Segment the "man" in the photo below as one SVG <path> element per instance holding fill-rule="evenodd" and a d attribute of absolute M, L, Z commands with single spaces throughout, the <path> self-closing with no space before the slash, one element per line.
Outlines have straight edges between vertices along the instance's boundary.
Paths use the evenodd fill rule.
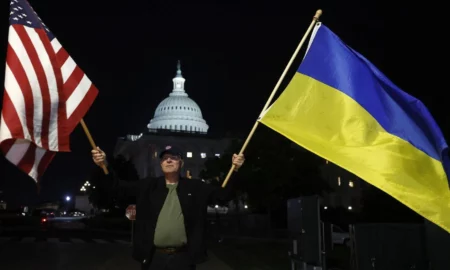
<path fill-rule="evenodd" d="M 133 241 L 133 258 L 140 262 L 143 270 L 195 270 L 197 264 L 206 260 L 205 234 L 207 206 L 216 202 L 230 200 L 230 183 L 224 188 L 212 186 L 196 179 L 188 179 L 180 176 L 180 172 L 184 162 L 182 152 L 175 147 L 167 146 L 160 154 L 160 163 L 164 176 L 156 178 L 150 177 L 141 180 L 137 183 L 122 181 L 117 177 L 113 170 L 109 168 L 110 173 L 107 177 L 111 188 L 127 188 L 136 195 L 136 217 Z M 92 150 L 93 161 L 99 166 L 106 163 L 106 154 L 98 147 L 97 150 Z M 234 164 L 237 171 L 244 163 L 244 156 L 234 154 L 232 158 L 232 164 Z"/>

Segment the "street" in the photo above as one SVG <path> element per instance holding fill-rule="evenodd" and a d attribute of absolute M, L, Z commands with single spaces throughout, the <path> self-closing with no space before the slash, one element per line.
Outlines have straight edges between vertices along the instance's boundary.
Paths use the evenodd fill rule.
<path fill-rule="evenodd" d="M 97 231 L 77 230 L 55 230 L 47 232 L 33 231 L 19 231 L 9 230 L 0 234 L 0 269 L 5 270 L 15 269 L 26 270 L 30 269 L 37 270 L 81 269 L 86 270 L 111 270 L 128 269 L 126 270 L 140 269 L 138 263 L 131 258 L 131 248 L 129 235 Z M 206 270 L 210 269 L 219 270 L 233 270 L 216 258 L 213 254 L 209 253 L 210 257 L 209 261 L 199 266 L 198 270 Z"/>

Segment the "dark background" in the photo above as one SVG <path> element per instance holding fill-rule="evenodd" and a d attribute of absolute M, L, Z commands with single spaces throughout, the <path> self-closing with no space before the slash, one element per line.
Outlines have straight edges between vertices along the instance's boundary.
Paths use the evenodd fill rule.
<path fill-rule="evenodd" d="M 112 152 L 117 137 L 144 132 L 156 107 L 171 91 L 177 60 L 181 60 L 187 93 L 198 103 L 210 128 L 210 133 L 218 135 L 233 132 L 246 137 L 318 8 L 324 9 L 321 21 L 353 48 L 368 58 L 400 87 L 424 102 L 429 107 L 448 140 L 450 132 L 448 121 L 448 87 L 445 83 L 448 46 L 446 39 L 447 31 L 440 23 L 439 11 L 443 9 L 429 1 L 408 2 L 404 1 L 221 1 L 158 1 L 136 0 L 132 1 L 54 0 L 29 0 L 31 5 L 77 63 L 100 90 L 100 95 L 85 118 L 87 124 L 96 142 L 108 153 Z M 47 170 L 41 184 L 41 194 L 37 195 L 35 183 L 0 157 L 0 190 L 4 191 L 4 199 L 13 205 L 61 198 L 75 193 L 86 179 L 92 167 L 89 142 L 79 126 L 71 137 L 72 153 L 59 153 Z M 2 1 L 0 6 L 0 61 L 5 61 L 8 30 L 9 1 Z M 304 55 L 300 53 L 281 87 L 280 93 Z M 0 77 L 3 82 L 3 70 Z"/>

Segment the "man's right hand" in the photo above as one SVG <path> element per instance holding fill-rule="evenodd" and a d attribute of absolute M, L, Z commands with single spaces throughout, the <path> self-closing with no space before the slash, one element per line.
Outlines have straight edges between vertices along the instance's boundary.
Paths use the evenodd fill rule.
<path fill-rule="evenodd" d="M 106 159 L 106 155 L 98 146 L 97 149 L 95 149 L 91 151 L 94 163 L 99 166 L 105 164 Z"/>

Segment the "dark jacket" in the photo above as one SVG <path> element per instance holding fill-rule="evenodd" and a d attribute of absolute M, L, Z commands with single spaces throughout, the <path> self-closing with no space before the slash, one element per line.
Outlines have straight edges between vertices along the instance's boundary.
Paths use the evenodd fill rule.
<path fill-rule="evenodd" d="M 126 189 L 136 195 L 136 218 L 134 230 L 133 245 L 132 257 L 139 262 L 150 262 L 154 247 L 153 242 L 157 219 L 167 196 L 168 191 L 164 177 L 148 177 L 135 182 L 121 181 L 110 167 L 108 180 L 110 188 L 117 189 Z M 231 183 L 237 179 L 230 179 L 226 187 L 214 186 L 197 179 L 188 179 L 181 176 L 177 188 L 177 192 L 184 217 L 188 243 L 187 244 L 188 250 L 193 263 L 197 264 L 205 261 L 207 257 L 205 233 L 207 221 L 207 206 L 210 205 L 231 200 Z"/>

